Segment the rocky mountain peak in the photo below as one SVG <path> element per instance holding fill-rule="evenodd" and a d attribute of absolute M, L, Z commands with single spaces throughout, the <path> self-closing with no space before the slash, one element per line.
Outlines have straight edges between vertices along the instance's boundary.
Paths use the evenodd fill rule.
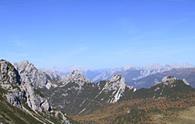
<path fill-rule="evenodd" d="M 110 82 L 114 82 L 122 80 L 123 80 L 125 79 L 121 76 L 123 75 L 113 75 L 111 78 Z"/>
<path fill-rule="evenodd" d="M 24 65 L 30 65 L 28 64 L 34 65 L 27 60 L 24 60 L 18 63 Z"/>
<path fill-rule="evenodd" d="M 35 69 L 36 70 L 37 70 L 35 66 L 33 64 L 26 60 L 25 60 L 23 61 L 22 61 L 18 63 L 16 63 L 14 64 L 16 69 L 20 72 L 25 71 L 23 70 L 27 71 L 30 71 Z"/>
<path fill-rule="evenodd" d="M 24 93 L 20 88 L 22 87 L 20 87 L 21 83 L 20 80 L 20 76 L 17 71 L 12 64 L 5 60 L 0 60 L 0 88 L 4 89 L 6 92 L 6 94 L 4 94 L 7 99 L 8 102 L 14 106 L 21 107 L 21 101 L 24 100 L 25 100 Z"/>
<path fill-rule="evenodd" d="M 18 71 L 21 77 L 23 83 L 24 82 L 31 84 L 34 88 L 41 88 L 45 87 L 50 84 L 52 83 L 48 80 L 46 73 L 42 72 L 42 71 L 37 69 L 33 64 L 28 61 L 23 61 L 19 63 L 15 63 L 15 67 Z M 49 86 L 48 88 L 50 88 Z"/>
<path fill-rule="evenodd" d="M 36 74 L 38 70 L 33 65 L 26 61 L 21 63 L 17 65 L 17 69 L 10 63 L 4 60 L 0 60 L 0 87 L 6 90 L 7 92 L 5 95 L 7 99 L 8 102 L 14 106 L 20 107 L 24 106 L 22 105 L 22 101 L 27 103 L 30 108 L 35 111 L 45 111 L 49 110 L 49 106 L 50 108 L 48 101 L 44 98 L 35 93 L 33 84 L 35 80 L 34 79 L 34 73 L 36 76 Z M 35 83 L 39 83 L 41 82 L 37 82 Z M 20 70 L 20 72 L 17 71 Z"/>
<path fill-rule="evenodd" d="M 71 73 L 71 77 L 83 77 L 83 74 L 82 76 L 81 71 L 77 70 L 73 70 Z"/>
<path fill-rule="evenodd" d="M 24 60 L 26 61 L 22 61 L 18 63 L 16 63 L 14 64 L 15 68 L 19 71 L 19 73 L 27 72 L 31 72 L 35 71 L 34 72 L 39 70 L 33 65 L 33 64 L 28 61 Z"/>
<path fill-rule="evenodd" d="M 89 79 L 88 81 L 83 74 L 81 74 L 83 73 L 78 70 L 73 70 L 72 72 L 65 77 L 64 81 L 66 84 L 70 82 L 73 82 L 79 85 L 79 86 L 83 86 L 85 83 L 89 83 Z"/>
<path fill-rule="evenodd" d="M 162 79 L 162 83 L 166 85 L 172 84 L 178 79 L 176 77 L 172 76 L 166 76 Z"/>
<path fill-rule="evenodd" d="M 109 83 L 108 81 L 104 88 L 105 89 L 110 90 L 125 89 L 126 85 L 125 82 L 125 78 L 120 75 L 113 75 L 110 80 Z"/>
<path fill-rule="evenodd" d="M 20 77 L 17 71 L 12 64 L 7 61 L 3 60 L 0 60 L 0 81 L 4 84 L 20 84 Z"/>
<path fill-rule="evenodd" d="M 118 101 L 122 96 L 122 95 L 125 91 L 125 88 L 128 86 L 126 86 L 124 77 L 123 77 L 120 75 L 113 75 L 110 80 L 111 81 L 106 82 L 105 86 L 103 88 L 102 92 L 112 92 L 111 95 L 112 93 L 112 98 L 107 102 L 111 103 L 114 103 Z"/>

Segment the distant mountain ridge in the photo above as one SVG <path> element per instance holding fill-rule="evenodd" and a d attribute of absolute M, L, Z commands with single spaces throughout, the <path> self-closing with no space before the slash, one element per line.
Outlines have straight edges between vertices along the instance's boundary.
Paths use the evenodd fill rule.
<path fill-rule="evenodd" d="M 43 94 L 49 98 L 49 100 L 56 109 L 60 109 L 64 112 L 65 112 L 69 114 L 79 114 L 88 113 L 96 109 L 105 105 L 106 104 L 114 103 L 118 102 L 121 97 L 122 99 L 124 92 L 129 91 L 134 92 L 133 88 L 128 87 L 125 83 L 125 82 L 124 78 L 119 75 L 115 75 L 109 80 L 102 81 L 96 84 L 93 83 L 86 79 L 85 79 L 83 75 L 77 71 L 73 71 L 66 77 L 61 81 L 59 83 L 57 87 L 51 87 L 51 89 L 40 89 L 40 90 Z"/>
<path fill-rule="evenodd" d="M 95 108 L 100 107 L 105 104 L 114 103 L 119 101 L 123 99 L 131 94 L 136 91 L 136 87 L 140 88 L 151 87 L 160 82 L 162 78 L 168 75 L 176 75 L 173 73 L 166 73 L 168 72 L 172 72 L 172 70 L 176 70 L 189 69 L 186 67 L 192 67 L 188 65 L 176 66 L 177 65 L 171 66 L 167 65 L 165 66 L 156 65 L 142 68 L 132 68 L 134 67 L 109 70 L 103 70 L 103 73 L 101 70 L 97 73 L 105 75 L 103 79 L 98 79 L 101 81 L 95 81 L 98 83 L 95 83 L 87 77 L 88 73 L 92 74 L 97 72 L 85 72 L 78 70 L 74 70 L 63 76 L 58 75 L 54 72 L 40 71 L 37 68 L 35 72 L 31 71 L 39 77 L 38 79 L 43 79 L 39 81 L 42 86 L 38 86 L 38 92 L 42 94 L 48 98 L 53 107 L 62 110 L 62 111 L 70 114 L 72 113 L 76 114 L 80 113 L 89 113 L 91 108 Z M 154 76 L 152 79 L 143 83 L 139 81 L 145 81 L 144 79 L 151 77 L 149 76 Z M 184 77 L 185 81 L 188 82 L 188 78 Z M 160 75 L 158 78 L 154 75 Z M 178 79 L 182 78 L 178 76 Z M 62 106 L 66 106 L 65 108 Z M 30 62 L 25 62 L 28 63 Z M 37 78 L 32 78 L 35 79 Z"/>
<path fill-rule="evenodd" d="M 165 76 L 169 75 L 173 75 L 180 79 L 186 79 L 194 88 L 195 86 L 195 71 L 194 73 L 195 68 L 194 66 L 186 64 L 182 65 L 164 65 L 166 66 L 157 65 L 142 67 L 137 67 L 123 68 L 103 70 L 93 70 L 95 71 L 90 70 L 83 73 L 88 77 L 88 78 L 95 82 L 97 82 L 101 80 L 106 80 L 112 77 L 112 75 L 117 74 L 118 74 L 122 75 L 125 79 L 127 84 L 136 88 L 148 88 L 154 85 L 155 81 L 157 83 Z"/>
<path fill-rule="evenodd" d="M 128 91 L 131 92 L 135 92 L 134 88 L 127 85 L 126 84 L 125 79 L 120 75 L 113 75 L 109 80 L 105 80 L 95 84 L 95 83 L 86 78 L 82 72 L 78 70 L 74 70 L 68 74 L 61 76 L 55 73 L 56 72 L 47 71 L 43 71 L 38 69 L 31 63 L 27 61 L 24 61 L 19 63 L 15 63 L 15 67 L 18 71 L 21 77 L 22 82 L 27 82 L 27 84 L 33 88 L 26 90 L 37 94 L 40 96 L 44 96 L 48 101 L 51 105 L 53 109 L 61 110 L 65 113 L 72 114 L 84 113 L 88 113 L 94 109 L 103 106 L 103 105 L 118 102 L 123 96 L 124 92 Z M 33 99 L 36 97 L 29 97 Z"/>
<path fill-rule="evenodd" d="M 152 64 L 154 65 L 150 65 L 141 67 L 136 67 L 132 66 L 128 67 L 124 67 L 112 69 L 108 69 L 92 70 L 85 70 L 83 71 L 87 77 L 93 81 L 101 80 L 105 80 L 109 78 L 110 78 L 111 75 L 118 73 L 123 74 L 124 78 L 128 73 L 130 73 L 134 76 L 131 77 L 131 80 L 135 80 L 140 79 L 144 77 L 148 76 L 152 74 L 160 73 L 174 69 L 185 68 L 193 68 L 195 67 L 189 64 L 173 65 L 168 65 Z"/>
<path fill-rule="evenodd" d="M 28 61 L 12 64 L 5 60 L 0 60 L 0 89 L 1 87 L 0 98 L 4 100 L 0 104 L 8 103 L 12 107 L 17 107 L 21 111 L 25 112 L 37 120 L 41 119 L 41 123 L 62 123 L 69 124 L 74 121 L 67 119 L 66 115 L 73 116 L 77 115 L 78 116 L 87 115 L 97 111 L 104 107 L 109 106 L 126 103 L 128 101 L 140 101 L 142 106 L 145 99 L 148 100 L 152 103 L 162 99 L 162 100 L 166 99 L 172 101 L 177 101 L 182 103 L 181 100 L 190 99 L 192 96 L 194 99 L 195 90 L 192 86 L 193 86 L 195 70 L 194 68 L 169 68 L 171 67 L 163 68 L 155 67 L 155 69 L 141 70 L 134 68 L 116 69 L 111 71 L 109 79 L 102 80 L 95 82 L 86 77 L 86 73 L 76 69 L 65 75 L 59 75 L 58 72 L 46 71 L 36 68 L 37 67 Z M 194 105 L 193 100 L 188 103 L 184 102 L 186 106 Z M 1 121 L 1 115 L 6 114 L 0 112 L 0 123 Z M 36 114 L 41 112 L 41 115 Z M 13 114 L 8 116 L 14 116 Z M 130 80 L 134 82 L 129 82 Z M 55 120 L 50 120 L 52 118 Z"/>
<path fill-rule="evenodd" d="M 173 75 L 180 79 L 184 79 L 190 83 L 194 88 L 195 86 L 195 79 L 193 75 L 195 75 L 195 67 L 189 64 L 173 65 L 165 65 L 153 64 L 155 65 L 151 65 L 142 67 L 133 67 L 133 66 L 118 68 L 114 69 L 110 69 L 90 70 L 86 70 L 78 69 L 74 68 L 74 70 L 63 70 L 67 73 L 57 71 L 55 70 L 51 70 L 49 71 L 45 69 L 44 70 L 40 69 L 36 69 L 43 74 L 40 75 L 44 75 L 46 74 L 48 78 L 50 78 L 51 79 L 47 80 L 48 85 L 46 86 L 51 87 L 51 81 L 54 81 L 53 85 L 60 80 L 70 73 L 75 70 L 79 71 L 82 75 L 84 75 L 86 79 L 94 83 L 96 83 L 103 80 L 108 80 L 114 75 L 122 75 L 125 79 L 125 83 L 138 89 L 141 88 L 148 88 L 159 82 L 165 76 L 169 75 Z M 22 62 L 14 64 L 17 65 L 21 65 L 28 62 L 29 63 L 28 61 L 24 61 Z M 184 73 L 188 72 L 187 73 L 187 74 Z M 42 80 L 44 80 L 43 77 Z"/>

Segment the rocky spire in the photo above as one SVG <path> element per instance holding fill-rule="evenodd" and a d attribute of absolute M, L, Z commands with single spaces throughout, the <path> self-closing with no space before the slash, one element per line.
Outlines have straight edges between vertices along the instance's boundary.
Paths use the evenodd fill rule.
<path fill-rule="evenodd" d="M 83 86 L 85 83 L 89 83 L 90 81 L 86 79 L 84 75 L 83 75 L 81 71 L 77 70 L 73 70 L 71 73 L 66 76 L 63 82 L 66 84 L 69 83 L 75 83 L 79 85 L 79 86 Z"/>
<path fill-rule="evenodd" d="M 126 86 L 124 77 L 123 77 L 120 75 L 113 75 L 110 80 L 109 83 L 108 81 L 104 87 L 104 90 L 109 90 L 109 91 L 113 90 L 117 90 L 120 89 L 124 90 Z"/>
<path fill-rule="evenodd" d="M 31 84 L 34 88 L 44 88 L 42 87 L 51 88 L 47 86 L 50 86 L 51 84 L 50 80 L 48 80 L 46 73 L 45 73 L 42 71 L 37 69 L 33 64 L 28 61 L 23 61 L 19 63 L 15 63 L 15 66 L 19 73 L 21 77 L 22 81 L 23 82 Z"/>

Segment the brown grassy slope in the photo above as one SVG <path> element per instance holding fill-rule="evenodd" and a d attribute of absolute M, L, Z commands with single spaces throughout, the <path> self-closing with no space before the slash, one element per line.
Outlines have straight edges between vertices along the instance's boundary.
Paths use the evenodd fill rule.
<path fill-rule="evenodd" d="M 151 115 L 153 119 L 154 122 L 161 124 L 161 123 L 164 124 L 162 123 L 171 124 L 194 124 L 195 122 L 195 107 L 193 106 L 194 107 L 189 107 L 189 108 L 177 111 L 169 111 L 165 114 L 164 115 L 159 113 L 154 113 L 156 114 Z"/>
<path fill-rule="evenodd" d="M 184 99 L 173 100 L 165 98 L 153 99 L 152 98 L 146 99 L 135 99 L 118 103 L 103 107 L 91 114 L 87 115 L 79 115 L 70 117 L 72 118 L 72 119 L 80 122 L 81 123 L 88 123 L 107 124 L 122 123 L 126 124 L 124 123 L 128 121 L 129 118 L 129 123 L 135 123 L 146 124 L 146 123 L 150 124 L 155 123 L 159 123 L 155 119 L 154 113 L 160 113 L 162 117 L 163 116 L 169 111 L 176 110 L 180 110 L 193 106 L 195 106 L 195 95 L 192 95 L 192 96 L 184 98 Z"/>

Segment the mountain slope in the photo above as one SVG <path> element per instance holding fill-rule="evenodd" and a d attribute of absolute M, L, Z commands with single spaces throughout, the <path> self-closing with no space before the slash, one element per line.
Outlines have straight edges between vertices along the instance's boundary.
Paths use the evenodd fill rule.
<path fill-rule="evenodd" d="M 42 122 L 30 115 L 18 108 L 16 108 L 10 105 L 3 96 L 2 94 L 4 93 L 3 89 L 0 88 L 1 93 L 0 94 L 0 122 L 3 123 L 8 123 L 12 124 L 10 123 L 21 124 L 30 124 L 32 123 L 41 124 Z"/>
<path fill-rule="evenodd" d="M 55 109 L 59 109 L 68 114 L 86 114 L 91 112 L 105 105 L 106 104 L 114 103 L 118 101 L 123 95 L 126 91 L 132 91 L 133 93 L 133 89 L 132 89 L 125 84 L 125 80 L 119 75 L 114 75 L 110 80 L 106 81 L 102 81 L 96 84 L 90 82 L 79 72 L 74 70 L 74 71 L 70 73 L 67 77 L 59 83 L 57 87 L 53 87 L 50 89 L 40 89 L 40 92 L 46 96 L 47 96 L 50 102 Z"/>
<path fill-rule="evenodd" d="M 164 119 L 168 114 L 171 118 L 171 112 L 174 117 L 180 111 L 187 109 L 189 107 L 195 106 L 195 89 L 190 86 L 189 79 L 193 79 L 193 69 L 174 69 L 166 71 L 157 69 L 152 71 L 150 69 L 141 71 L 136 69 L 128 68 L 126 72 L 122 74 L 119 74 L 120 70 L 115 70 L 108 80 L 104 80 L 94 83 L 87 79 L 84 74 L 77 70 L 74 70 L 63 78 L 54 73 L 50 72 L 45 72 L 38 69 L 32 64 L 28 62 L 23 62 L 14 66 L 10 63 L 4 60 L 0 60 L 0 118 L 0 122 L 9 123 L 40 123 L 53 124 L 64 123 L 66 124 L 79 122 L 84 124 L 88 123 L 101 124 L 119 124 L 123 123 L 142 124 L 142 123 L 157 124 L 162 121 L 162 123 L 169 122 L 169 118 L 164 120 Z M 137 90 L 133 87 L 128 86 L 124 74 L 130 79 L 134 81 L 144 81 L 142 82 L 134 82 L 134 85 L 152 86 L 149 88 L 142 88 Z M 149 82 L 157 78 L 159 79 L 153 82 L 154 83 Z M 187 80 L 182 78 L 187 76 Z M 173 76 L 168 76 L 169 74 L 173 74 Z M 130 76 L 133 72 L 135 75 Z M 118 75 L 114 73 L 117 71 Z"/>
<path fill-rule="evenodd" d="M 27 61 L 21 61 L 23 62 L 15 63 L 14 65 L 16 69 L 19 73 L 21 77 L 21 81 L 23 82 L 27 82 L 35 88 L 35 89 L 40 88 L 41 88 L 45 87 L 49 89 L 52 85 L 53 84 L 59 80 L 60 80 L 60 76 L 59 76 L 56 74 L 49 72 L 45 72 L 36 68 L 33 64 Z"/>
<path fill-rule="evenodd" d="M 36 94 L 34 90 L 35 90 L 33 86 L 28 83 L 30 82 L 22 82 L 20 75 L 13 65 L 7 61 L 3 60 L 0 60 L 0 122 L 5 123 L 10 123 L 10 124 L 14 123 L 18 124 L 33 123 L 51 124 L 58 123 L 64 123 L 68 124 L 70 123 L 64 115 L 65 114 L 61 114 L 57 111 L 51 110 L 49 104 L 45 98 Z"/>
<path fill-rule="evenodd" d="M 174 77 L 170 76 L 166 76 L 168 77 L 163 78 L 162 82 L 148 89 L 141 89 L 136 91 L 132 94 L 130 95 L 129 100 L 121 101 L 114 104 L 108 105 L 101 108 L 90 114 L 86 115 L 80 115 L 72 116 L 73 119 L 80 122 L 82 124 L 88 123 L 103 124 L 157 124 L 161 123 L 163 124 L 169 122 L 171 122 L 171 118 L 177 117 L 178 113 L 184 110 L 184 111 L 191 107 L 195 106 L 195 90 L 190 86 L 183 81 L 182 80 L 178 80 Z M 190 120 L 185 120 L 185 122 L 190 122 Z"/>

